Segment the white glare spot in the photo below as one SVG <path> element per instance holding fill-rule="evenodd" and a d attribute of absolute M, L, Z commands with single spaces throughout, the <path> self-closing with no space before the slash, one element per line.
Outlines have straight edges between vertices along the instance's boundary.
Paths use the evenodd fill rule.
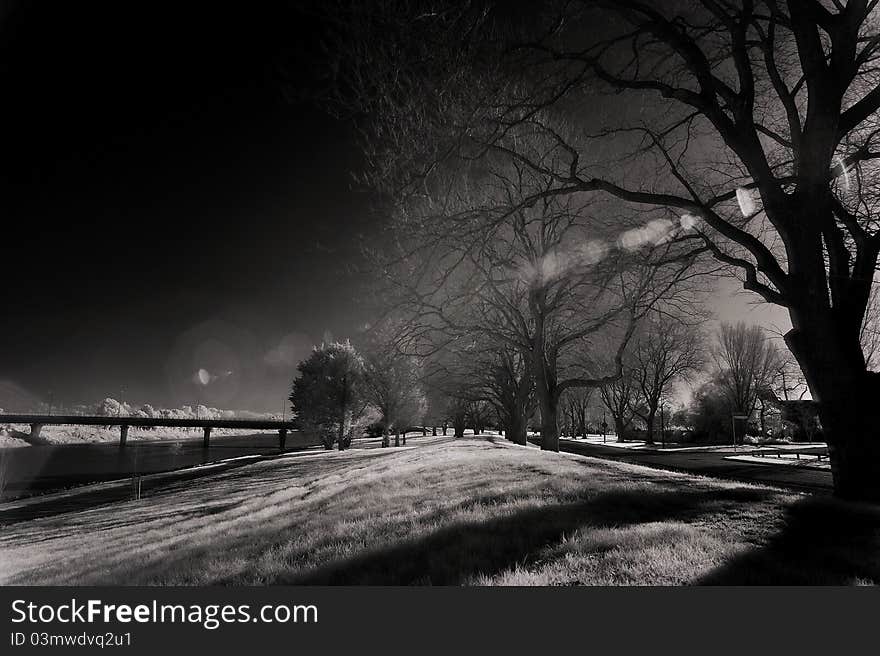
<path fill-rule="evenodd" d="M 625 250 L 632 251 L 648 244 L 660 245 L 669 239 L 675 227 L 673 223 L 667 219 L 656 219 L 642 227 L 629 230 L 622 233 L 618 241 L 618 245 Z"/>
<path fill-rule="evenodd" d="M 604 259 L 607 254 L 609 249 L 608 245 L 601 241 L 597 240 L 592 240 L 580 245 L 577 249 L 577 258 L 580 264 L 585 265 L 590 265 L 595 264 Z"/>
<path fill-rule="evenodd" d="M 837 161 L 837 165 L 841 171 L 844 183 L 844 187 L 846 191 L 850 191 L 850 178 L 849 171 L 844 162 L 842 158 L 838 157 Z"/>
<path fill-rule="evenodd" d="M 210 383 L 212 377 L 210 373 L 206 369 L 200 368 L 197 373 L 197 378 L 199 383 L 206 386 Z"/>
<path fill-rule="evenodd" d="M 544 254 L 536 263 L 525 263 L 519 273 L 521 279 L 534 283 L 545 283 L 559 278 L 567 274 L 573 269 L 592 266 L 602 261 L 608 254 L 611 246 L 600 240 L 590 240 L 563 250 L 550 251 Z"/>
<path fill-rule="evenodd" d="M 696 228 L 700 222 L 700 217 L 690 214 L 683 214 L 680 218 L 680 224 L 683 229 L 688 230 Z"/>
<path fill-rule="evenodd" d="M 751 192 L 744 188 L 741 187 L 736 189 L 736 196 L 741 211 L 744 217 L 748 217 L 754 214 L 757 208 Z"/>

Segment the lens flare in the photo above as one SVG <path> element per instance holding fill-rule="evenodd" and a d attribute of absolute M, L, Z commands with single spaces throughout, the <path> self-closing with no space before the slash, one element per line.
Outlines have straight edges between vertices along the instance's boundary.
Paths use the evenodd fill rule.
<path fill-rule="evenodd" d="M 698 227 L 700 223 L 700 217 L 690 214 L 683 214 L 680 218 L 680 224 L 681 228 L 685 230 L 689 230 L 694 229 Z"/>
<path fill-rule="evenodd" d="M 849 171 L 841 157 L 837 157 L 837 164 L 841 171 L 843 179 L 844 187 L 847 192 L 850 191 L 850 176 Z"/>
<path fill-rule="evenodd" d="M 751 191 L 741 187 L 736 189 L 736 196 L 742 215 L 747 218 L 753 215 L 757 210 L 756 203 Z"/>
<path fill-rule="evenodd" d="M 202 368 L 197 371 L 196 377 L 199 383 L 204 386 L 208 385 L 211 382 L 212 378 L 211 374 L 206 370 Z"/>
<path fill-rule="evenodd" d="M 618 246 L 623 249 L 629 251 L 633 251 L 649 244 L 658 245 L 665 243 L 671 237 L 675 230 L 675 226 L 673 222 L 667 219 L 655 219 L 641 227 L 628 230 L 621 234 L 618 240 Z"/>

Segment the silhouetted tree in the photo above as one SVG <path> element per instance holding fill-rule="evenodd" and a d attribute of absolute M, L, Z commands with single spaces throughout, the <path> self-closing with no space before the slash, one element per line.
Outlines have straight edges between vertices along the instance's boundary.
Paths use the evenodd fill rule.
<path fill-rule="evenodd" d="M 635 417 L 635 407 L 639 399 L 639 393 L 634 371 L 631 366 L 624 366 L 621 376 L 615 380 L 608 383 L 599 388 L 600 395 L 605 406 L 612 416 L 618 441 L 623 442 L 627 440 Z"/>
<path fill-rule="evenodd" d="M 714 352 L 717 368 L 716 384 L 723 390 L 733 413 L 751 416 L 754 411 L 761 391 L 771 387 L 782 369 L 784 362 L 783 356 L 761 327 L 740 322 L 734 325 L 722 324 L 718 336 L 718 342 Z"/>
<path fill-rule="evenodd" d="M 503 346 L 488 350 L 489 361 L 485 371 L 487 375 L 486 380 L 487 400 L 495 409 L 506 437 L 515 443 L 522 445 L 527 444 L 527 423 L 534 410 L 535 401 L 534 390 L 534 383 L 529 362 L 519 350 Z"/>
<path fill-rule="evenodd" d="M 586 387 L 581 388 L 572 388 L 566 391 L 562 398 L 562 412 L 571 437 L 575 437 L 579 435 L 586 436 L 588 414 L 591 400 L 596 388 Z"/>
<path fill-rule="evenodd" d="M 657 313 L 652 313 L 643 326 L 634 346 L 632 355 L 633 367 L 633 376 L 641 397 L 632 409 L 646 424 L 646 443 L 652 443 L 656 416 L 663 400 L 667 398 L 676 383 L 686 380 L 698 371 L 703 364 L 705 355 L 702 337 L 695 327 Z"/>
<path fill-rule="evenodd" d="M 464 396 L 472 402 L 487 402 L 493 409 L 509 440 L 526 445 L 526 426 L 535 406 L 534 387 L 529 358 L 523 356 L 521 350 L 503 342 L 499 343 L 486 335 L 475 335 L 472 340 L 460 340 L 446 346 L 443 356 L 434 358 L 429 367 L 429 378 L 435 386 L 446 390 L 446 396 Z"/>

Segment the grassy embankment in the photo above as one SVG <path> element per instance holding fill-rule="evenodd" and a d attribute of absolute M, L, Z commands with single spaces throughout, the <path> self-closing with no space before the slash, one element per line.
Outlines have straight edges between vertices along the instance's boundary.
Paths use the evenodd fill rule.
<path fill-rule="evenodd" d="M 370 450 L 291 457 L 266 461 L 170 486 L 143 499 L 12 524 L 0 530 L 0 582 L 8 584 L 503 584 L 613 584 L 786 583 L 851 584 L 880 582 L 880 510 L 756 486 L 726 482 L 563 454 L 550 454 L 497 442 L 469 439 L 403 450 Z"/>

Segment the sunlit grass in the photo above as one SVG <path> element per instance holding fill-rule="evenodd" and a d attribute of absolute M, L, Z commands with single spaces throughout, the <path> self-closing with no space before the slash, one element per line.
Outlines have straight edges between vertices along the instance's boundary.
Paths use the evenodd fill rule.
<path fill-rule="evenodd" d="M 170 486 L 144 499 L 4 526 L 0 540 L 0 581 L 9 584 L 437 584 L 518 585 L 753 583 L 872 583 L 880 580 L 880 510 L 851 506 L 763 487 L 723 481 L 470 439 L 406 450 L 355 451 L 266 461 Z"/>

